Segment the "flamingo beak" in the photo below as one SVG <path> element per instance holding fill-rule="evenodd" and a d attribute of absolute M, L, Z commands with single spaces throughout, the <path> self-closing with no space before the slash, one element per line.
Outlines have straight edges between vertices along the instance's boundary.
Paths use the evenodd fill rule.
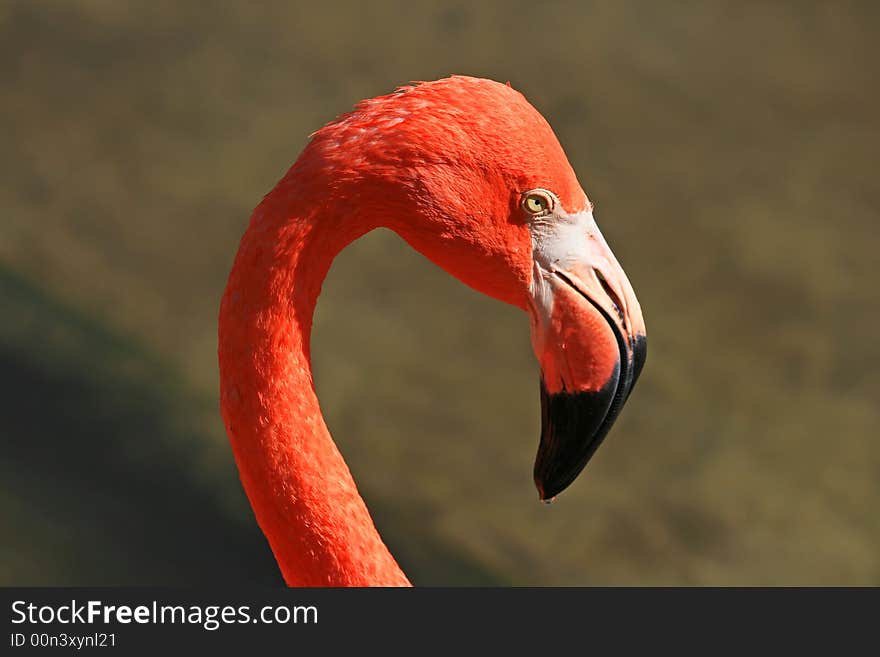
<path fill-rule="evenodd" d="M 572 483 L 601 444 L 630 394 L 644 364 L 646 356 L 646 330 L 640 307 L 628 279 L 599 231 L 590 211 L 562 216 L 532 229 L 534 263 L 530 310 L 533 347 L 541 367 L 541 396 L 542 430 L 534 468 L 534 478 L 541 500 L 550 501 Z"/>

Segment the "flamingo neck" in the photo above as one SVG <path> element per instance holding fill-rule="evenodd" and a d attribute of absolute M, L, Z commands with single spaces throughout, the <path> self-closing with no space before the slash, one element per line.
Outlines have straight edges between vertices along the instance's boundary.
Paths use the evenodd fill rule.
<path fill-rule="evenodd" d="M 410 584 L 381 539 L 343 459 L 327 430 L 315 392 L 311 368 L 309 342 L 313 313 L 323 281 L 337 252 L 374 227 L 346 207 L 324 208 L 300 217 L 295 212 L 297 194 L 281 190 L 269 195 L 254 212 L 241 244 L 221 303 L 219 327 L 219 356 L 222 413 L 245 491 L 289 586 L 402 586 Z"/>

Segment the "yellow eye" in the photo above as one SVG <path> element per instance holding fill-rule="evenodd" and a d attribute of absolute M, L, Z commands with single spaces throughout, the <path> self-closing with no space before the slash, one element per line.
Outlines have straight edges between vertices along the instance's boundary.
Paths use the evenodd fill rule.
<path fill-rule="evenodd" d="M 523 207 L 530 215 L 542 215 L 547 213 L 552 209 L 554 204 L 553 199 L 548 192 L 540 191 L 535 191 L 527 194 L 523 200 Z"/>

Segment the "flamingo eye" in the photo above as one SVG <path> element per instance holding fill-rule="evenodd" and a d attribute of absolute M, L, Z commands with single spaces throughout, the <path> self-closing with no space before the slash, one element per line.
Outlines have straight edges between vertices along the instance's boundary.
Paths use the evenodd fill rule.
<path fill-rule="evenodd" d="M 555 200 L 551 193 L 544 190 L 534 190 L 529 192 L 523 197 L 522 206 L 527 213 L 534 216 L 541 216 L 549 213 L 553 208 L 555 204 Z"/>

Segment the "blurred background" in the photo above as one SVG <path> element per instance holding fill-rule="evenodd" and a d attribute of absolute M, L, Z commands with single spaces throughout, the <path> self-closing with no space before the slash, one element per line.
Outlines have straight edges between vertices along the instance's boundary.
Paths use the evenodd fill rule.
<path fill-rule="evenodd" d="M 538 375 L 524 313 L 478 295 L 426 262 L 389 231 L 372 233 L 342 253 L 333 266 L 318 308 L 313 343 L 316 382 L 327 421 L 390 548 L 416 584 L 509 585 L 678 584 L 880 584 L 880 407 L 877 270 L 877 154 L 880 149 L 878 10 L 875 3 L 572 2 L 212 3 L 6 0 L 0 11 L 0 585 L 283 583 L 242 492 L 217 407 L 216 320 L 220 294 L 250 211 L 294 161 L 310 133 L 363 98 L 386 93 L 401 83 L 462 73 L 512 82 L 549 118 L 597 209 L 598 221 L 635 287 L 647 320 L 650 351 L 643 377 L 609 437 L 576 483 L 552 506 L 539 505 L 530 475 L 539 433 Z"/>

